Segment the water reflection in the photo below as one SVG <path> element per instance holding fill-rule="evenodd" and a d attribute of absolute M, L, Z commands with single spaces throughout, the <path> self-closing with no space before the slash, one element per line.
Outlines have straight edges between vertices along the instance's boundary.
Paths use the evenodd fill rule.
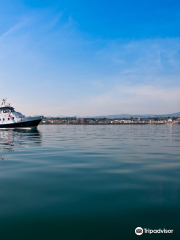
<path fill-rule="evenodd" d="M 41 137 L 42 139 L 41 133 L 37 130 L 19 129 L 2 129 L 4 130 L 0 130 L 0 159 L 3 160 L 7 159 L 5 152 L 12 152 L 18 147 L 22 147 L 20 148 L 26 147 L 41 146 Z"/>

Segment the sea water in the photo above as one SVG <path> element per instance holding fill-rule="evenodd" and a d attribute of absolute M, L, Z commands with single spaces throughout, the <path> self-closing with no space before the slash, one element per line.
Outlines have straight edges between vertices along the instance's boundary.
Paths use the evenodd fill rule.
<path fill-rule="evenodd" d="M 143 237 L 149 239 L 180 239 L 180 129 L 180 125 L 99 125 L 40 125 L 37 131 L 25 130 L 0 130 L 0 239 L 5 240 L 42 240 L 52 240 L 56 239 L 67 240 L 102 240 L 131 239 L 140 238 L 135 233 L 135 228 L 140 227 L 144 229 L 171 229 L 174 233 L 149 233 L 144 230 Z"/>

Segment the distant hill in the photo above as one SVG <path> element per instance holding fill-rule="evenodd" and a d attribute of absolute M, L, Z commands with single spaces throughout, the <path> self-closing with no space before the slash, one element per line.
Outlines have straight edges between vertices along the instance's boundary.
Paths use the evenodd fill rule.
<path fill-rule="evenodd" d="M 157 115 L 152 114 L 138 115 L 125 114 L 109 115 L 96 116 L 93 118 L 128 118 L 135 117 L 133 118 L 138 118 L 142 117 L 140 118 L 156 117 L 180 117 L 180 112 L 176 112 L 178 113 L 167 114 Z"/>

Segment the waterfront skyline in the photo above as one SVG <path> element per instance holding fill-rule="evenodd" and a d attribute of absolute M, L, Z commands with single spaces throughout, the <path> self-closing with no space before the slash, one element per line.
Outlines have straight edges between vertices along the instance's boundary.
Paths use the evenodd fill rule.
<path fill-rule="evenodd" d="M 179 112 L 180 100 L 180 84 L 179 80 L 180 74 L 180 54 L 179 17 L 180 3 L 176 1 L 128 1 L 124 2 L 114 0 L 109 3 L 102 1 L 52 1 L 40 1 L 36 2 L 31 0 L 25 2 L 18 0 L 12 1 L 1 1 L 0 16 L 0 84 L 2 91 L 1 98 L 7 98 L 17 110 L 27 115 L 36 114 L 42 114 L 46 116 L 56 116 L 60 115 L 71 116 L 91 116 L 121 114 L 125 113 L 132 114 L 162 114 Z"/>

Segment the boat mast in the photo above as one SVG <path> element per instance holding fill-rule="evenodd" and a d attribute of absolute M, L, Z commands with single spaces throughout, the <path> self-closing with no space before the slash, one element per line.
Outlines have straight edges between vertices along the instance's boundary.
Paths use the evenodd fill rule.
<path fill-rule="evenodd" d="M 2 104 L 0 104 L 5 106 L 7 98 L 6 99 L 2 99 Z"/>

